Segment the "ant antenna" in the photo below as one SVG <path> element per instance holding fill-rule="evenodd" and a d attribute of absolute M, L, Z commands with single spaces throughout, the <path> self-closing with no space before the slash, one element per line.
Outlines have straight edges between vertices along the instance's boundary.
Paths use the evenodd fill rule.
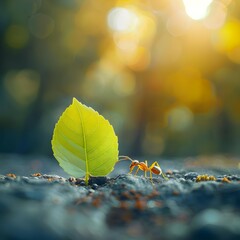
<path fill-rule="evenodd" d="M 119 160 L 118 161 L 128 160 L 132 162 L 134 160 L 130 158 L 130 157 L 122 155 L 123 156 L 119 156 Z"/>

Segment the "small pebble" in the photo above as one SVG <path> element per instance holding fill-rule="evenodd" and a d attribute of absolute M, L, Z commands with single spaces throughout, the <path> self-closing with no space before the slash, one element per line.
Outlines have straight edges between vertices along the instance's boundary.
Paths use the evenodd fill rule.
<path fill-rule="evenodd" d="M 70 182 L 76 182 L 76 178 L 72 177 L 71 177 L 67 180 Z"/>
<path fill-rule="evenodd" d="M 94 183 L 92 186 L 92 189 L 96 190 L 98 188 L 98 184 Z"/>
<path fill-rule="evenodd" d="M 30 175 L 33 177 L 39 177 L 43 175 L 40 173 L 34 173 Z"/>
<path fill-rule="evenodd" d="M 63 179 L 63 177 L 56 175 L 51 175 L 43 174 L 43 176 L 42 174 L 43 178 L 51 178 L 54 179 L 52 178 L 59 179 Z"/>
<path fill-rule="evenodd" d="M 226 177 L 225 176 L 222 180 L 222 182 L 227 183 L 231 183 L 231 181 Z"/>
<path fill-rule="evenodd" d="M 109 178 L 105 177 L 90 177 L 89 182 L 89 184 L 95 184 L 95 183 L 99 185 L 103 185 L 106 184 Z"/>
<path fill-rule="evenodd" d="M 88 192 L 90 194 L 95 192 L 95 190 L 91 189 L 89 189 Z"/>
<path fill-rule="evenodd" d="M 217 177 L 216 180 L 216 182 L 221 182 L 223 178 L 221 177 Z"/>
<path fill-rule="evenodd" d="M 175 174 L 174 176 L 177 178 L 181 178 L 183 176 L 180 174 Z"/>
<path fill-rule="evenodd" d="M 178 179 L 180 183 L 181 182 L 185 182 L 186 180 L 185 179 L 181 177 L 181 178 Z"/>
<path fill-rule="evenodd" d="M 190 173 L 186 173 L 184 176 L 185 179 L 188 180 L 192 180 L 198 176 L 199 174 L 196 172 L 188 172 Z"/>
<path fill-rule="evenodd" d="M 10 177 L 15 179 L 16 177 L 16 175 L 12 173 L 5 174 L 7 175 L 5 176 Z"/>
<path fill-rule="evenodd" d="M 30 178 L 22 178 L 24 182 L 31 184 L 38 185 L 46 184 L 48 181 L 49 180 L 42 179 L 36 178 L 38 179 Z"/>
<path fill-rule="evenodd" d="M 22 179 L 24 182 L 28 183 L 29 181 L 29 177 L 27 177 L 23 176 Z"/>
<path fill-rule="evenodd" d="M 164 173 L 167 175 L 172 175 L 173 173 L 173 171 L 172 170 L 168 170 Z"/>
<path fill-rule="evenodd" d="M 85 186 L 86 184 L 84 180 L 80 178 L 76 178 L 76 183 L 75 181 L 76 185 L 82 186 Z"/>
<path fill-rule="evenodd" d="M 6 176 L 5 178 L 5 182 L 6 181 L 12 182 L 16 180 L 15 179 L 11 177 Z"/>
<path fill-rule="evenodd" d="M 232 180 L 237 181 L 239 181 L 240 179 L 240 177 L 235 175 L 232 175 Z"/>

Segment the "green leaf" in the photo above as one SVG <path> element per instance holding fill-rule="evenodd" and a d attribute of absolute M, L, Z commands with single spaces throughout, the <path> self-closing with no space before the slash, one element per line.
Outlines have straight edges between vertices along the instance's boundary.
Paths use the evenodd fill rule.
<path fill-rule="evenodd" d="M 63 113 L 55 127 L 52 140 L 52 148 L 55 157 L 65 172 L 75 177 L 83 177 L 85 174 L 85 181 L 88 185 L 89 176 L 104 176 L 110 173 L 113 169 L 115 164 L 118 160 L 118 140 L 113 128 L 107 120 L 97 112 L 91 108 L 80 103 L 77 99 L 73 98 L 73 102 Z"/>

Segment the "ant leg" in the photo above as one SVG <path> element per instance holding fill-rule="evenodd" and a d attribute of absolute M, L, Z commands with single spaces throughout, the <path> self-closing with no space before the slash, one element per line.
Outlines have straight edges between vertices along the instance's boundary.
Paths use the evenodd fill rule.
<path fill-rule="evenodd" d="M 145 171 L 144 174 L 145 178 L 147 178 L 147 171 Z M 145 163 L 148 169 L 148 163 L 146 159 L 145 162 Z"/>
<path fill-rule="evenodd" d="M 162 172 L 162 175 L 165 180 L 169 180 L 169 178 L 167 178 L 165 174 Z"/>
<path fill-rule="evenodd" d="M 138 167 L 134 175 L 136 176 L 140 168 L 141 167 Z"/>
<path fill-rule="evenodd" d="M 135 167 L 134 165 L 131 169 L 130 167 L 130 172 L 127 174 L 131 174 Z"/>
<path fill-rule="evenodd" d="M 155 162 L 153 162 L 149 168 L 150 169 L 151 169 L 155 166 L 157 166 L 161 169 L 158 163 L 157 162 L 156 160 Z"/>
<path fill-rule="evenodd" d="M 153 185 L 152 175 L 152 172 L 150 170 L 150 180 Z"/>
<path fill-rule="evenodd" d="M 156 164 L 156 162 L 155 162 L 148 168 L 148 164 L 147 159 L 145 162 L 149 171 L 150 173 L 150 180 L 153 185 L 153 180 L 151 179 L 153 179 L 152 175 L 152 171 L 151 170 Z"/>

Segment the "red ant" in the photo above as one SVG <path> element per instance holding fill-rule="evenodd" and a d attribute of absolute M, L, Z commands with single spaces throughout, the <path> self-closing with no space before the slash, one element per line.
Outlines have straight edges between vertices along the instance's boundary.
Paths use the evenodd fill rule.
<path fill-rule="evenodd" d="M 163 173 L 161 168 L 157 161 L 153 162 L 151 166 L 149 168 L 148 165 L 147 159 L 145 162 L 139 162 L 138 160 L 134 160 L 127 156 L 119 156 L 119 161 L 124 160 L 130 160 L 131 162 L 130 166 L 129 167 L 130 171 L 129 174 L 131 174 L 134 168 L 137 167 L 137 169 L 135 173 L 136 176 L 139 170 L 145 171 L 144 172 L 144 176 L 147 177 L 147 173 L 149 170 L 150 174 L 150 179 L 152 183 L 152 173 L 158 175 L 162 175 L 165 180 L 169 180 Z"/>

